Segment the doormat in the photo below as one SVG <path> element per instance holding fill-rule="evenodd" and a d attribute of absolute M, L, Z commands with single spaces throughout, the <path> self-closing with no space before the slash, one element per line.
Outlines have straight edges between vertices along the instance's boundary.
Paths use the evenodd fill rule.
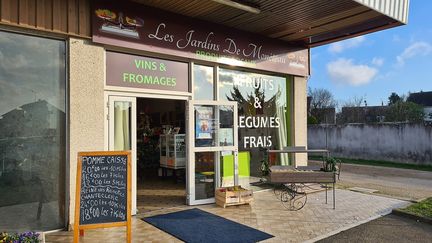
<path fill-rule="evenodd" d="M 144 221 L 162 230 L 183 241 L 192 243 L 197 242 L 256 242 L 268 239 L 274 237 L 274 236 L 247 226 L 235 222 L 199 209 L 195 208 L 187 210 L 166 214 L 143 218 Z"/>

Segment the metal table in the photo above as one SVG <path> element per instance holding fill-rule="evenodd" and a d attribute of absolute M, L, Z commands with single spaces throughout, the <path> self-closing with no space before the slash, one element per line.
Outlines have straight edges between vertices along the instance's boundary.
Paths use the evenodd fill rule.
<path fill-rule="evenodd" d="M 326 204 L 327 202 L 327 183 L 333 183 L 333 209 L 335 209 L 335 188 L 336 176 L 335 172 L 327 172 L 323 171 L 325 161 L 323 159 L 323 167 L 315 166 L 275 166 L 269 167 L 268 163 L 269 153 L 320 153 L 324 155 L 328 158 L 330 153 L 327 149 L 307 149 L 304 147 L 287 147 L 281 150 L 266 150 L 267 165 L 266 165 L 270 175 L 270 183 L 275 185 L 274 191 L 276 196 L 278 197 L 286 208 L 290 210 L 299 210 L 306 204 L 307 196 L 304 188 L 308 186 L 304 183 L 313 183 L 326 184 Z"/>

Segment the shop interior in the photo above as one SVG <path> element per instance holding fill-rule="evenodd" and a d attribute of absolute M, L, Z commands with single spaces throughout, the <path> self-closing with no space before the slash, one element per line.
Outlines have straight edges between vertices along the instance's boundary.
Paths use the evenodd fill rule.
<path fill-rule="evenodd" d="M 137 103 L 137 208 L 140 213 L 185 204 L 186 200 L 186 150 L 185 117 L 185 101 L 181 100 L 176 100 L 145 98 L 138 98 Z"/>

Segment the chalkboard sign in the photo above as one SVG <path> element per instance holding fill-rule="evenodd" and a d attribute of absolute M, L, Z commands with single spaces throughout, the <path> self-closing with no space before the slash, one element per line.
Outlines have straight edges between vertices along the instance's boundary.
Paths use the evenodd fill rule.
<path fill-rule="evenodd" d="M 131 185 L 130 180 L 131 170 L 130 161 L 131 153 L 128 151 L 105 151 L 101 152 L 82 152 L 78 153 L 76 206 L 75 209 L 75 235 L 79 230 L 101 227 L 99 228 L 122 226 L 128 226 L 128 231 L 130 230 L 131 204 Z M 128 232 L 128 238 L 131 236 Z"/>

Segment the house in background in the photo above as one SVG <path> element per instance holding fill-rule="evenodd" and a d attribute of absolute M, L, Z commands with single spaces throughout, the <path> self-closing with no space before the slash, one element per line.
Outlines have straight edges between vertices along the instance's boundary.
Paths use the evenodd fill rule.
<path fill-rule="evenodd" d="M 371 123 L 384 122 L 386 114 L 388 110 L 389 106 L 366 106 L 362 107 L 342 107 L 341 113 L 338 113 L 337 122 L 338 124 L 355 123 Z"/>
<path fill-rule="evenodd" d="M 307 100 L 307 106 L 308 124 L 336 124 L 336 108 L 332 107 L 324 108 L 313 108 L 311 107 L 312 97 L 308 95 Z"/>
<path fill-rule="evenodd" d="M 406 100 L 423 106 L 423 110 L 425 114 L 425 116 L 424 120 L 427 121 L 432 121 L 432 91 L 427 91 L 429 92 L 424 92 L 410 93 L 410 94 Z"/>
<path fill-rule="evenodd" d="M 333 108 L 329 107 L 330 108 L 321 108 L 311 109 L 310 112 L 311 115 L 317 119 L 318 124 L 336 124 L 336 110 L 333 106 Z"/>

